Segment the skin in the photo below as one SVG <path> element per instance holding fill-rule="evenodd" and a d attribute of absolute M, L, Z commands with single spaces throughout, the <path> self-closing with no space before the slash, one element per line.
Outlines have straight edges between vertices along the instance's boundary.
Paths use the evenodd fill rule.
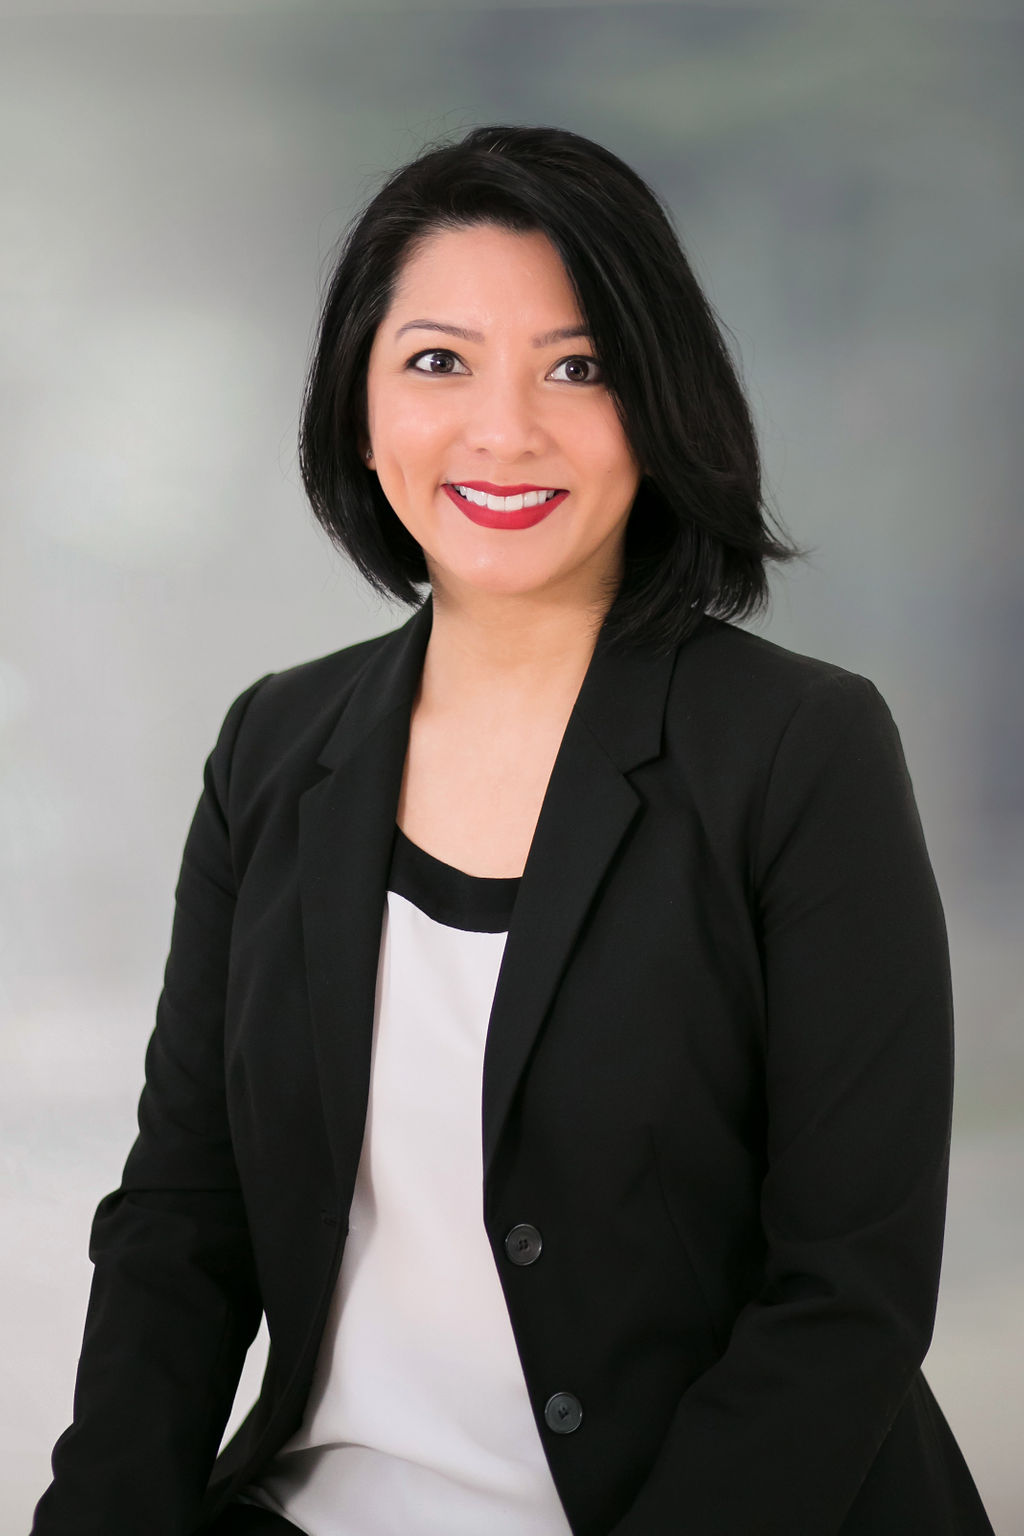
<path fill-rule="evenodd" d="M 367 446 L 374 452 L 370 465 L 396 514 L 423 549 L 434 596 L 434 616 L 417 707 L 424 713 L 498 725 L 497 700 L 505 728 L 543 718 L 564 720 L 578 691 L 621 570 L 626 525 L 641 476 L 588 337 L 565 339 L 536 348 L 533 336 L 584 323 L 559 255 L 545 234 L 517 234 L 484 225 L 432 233 L 407 259 L 372 345 L 367 374 Z M 473 523 L 451 502 L 442 484 L 470 480 L 564 488 L 571 494 L 545 519 L 528 530 L 488 529 Z M 404 324 L 422 318 L 479 332 L 479 342 L 420 328 L 395 336 Z"/>

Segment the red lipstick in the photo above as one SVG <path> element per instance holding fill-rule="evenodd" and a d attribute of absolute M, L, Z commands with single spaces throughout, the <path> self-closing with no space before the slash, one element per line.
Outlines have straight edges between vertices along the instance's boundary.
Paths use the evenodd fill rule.
<path fill-rule="evenodd" d="M 516 530 L 530 527 L 545 519 L 569 494 L 567 490 L 560 490 L 551 498 L 533 507 L 524 507 L 517 511 L 505 512 L 478 505 L 461 496 L 452 483 L 445 483 L 443 488 L 448 497 L 468 519 L 480 526 L 496 529 Z M 552 488 L 532 485 L 499 487 L 486 482 L 463 481 L 458 483 L 490 495 L 513 496 Z"/>

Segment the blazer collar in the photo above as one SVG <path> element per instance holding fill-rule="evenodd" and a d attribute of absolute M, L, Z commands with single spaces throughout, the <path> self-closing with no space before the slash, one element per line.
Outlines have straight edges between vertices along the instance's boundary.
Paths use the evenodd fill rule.
<path fill-rule="evenodd" d="M 608 646 L 606 627 L 602 626 L 572 713 L 580 717 L 615 765 L 625 772 L 659 754 L 667 688 L 675 658 L 675 649 L 666 653 L 642 646 L 619 651 Z M 429 595 L 403 626 L 385 636 L 359 676 L 345 708 L 317 761 L 332 770 L 354 754 L 385 716 L 400 709 L 408 720 L 421 674 L 433 618 L 433 598 Z"/>
<path fill-rule="evenodd" d="M 408 621 L 373 649 L 317 761 L 331 772 L 301 797 L 299 879 L 306 968 L 324 1111 L 343 1205 L 351 1199 L 362 1143 L 370 1078 L 372 1036 L 382 919 L 411 714 L 434 614 L 430 596 Z M 643 805 L 626 774 L 660 753 L 667 693 L 677 651 L 660 652 L 645 646 L 611 649 L 602 627 L 555 760 L 518 894 L 488 1024 L 482 1087 L 482 1144 L 485 1192 L 519 1083 L 539 1033 L 544 1026 L 578 934 L 607 869 Z"/>

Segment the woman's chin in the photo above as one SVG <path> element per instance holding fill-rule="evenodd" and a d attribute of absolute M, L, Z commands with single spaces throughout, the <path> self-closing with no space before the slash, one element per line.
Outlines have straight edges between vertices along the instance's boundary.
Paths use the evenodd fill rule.
<path fill-rule="evenodd" d="M 476 595 L 504 598 L 539 596 L 557 580 L 559 573 L 551 565 L 536 563 L 528 566 L 504 555 L 440 564 L 427 559 L 433 586 L 453 595 L 472 597 Z"/>

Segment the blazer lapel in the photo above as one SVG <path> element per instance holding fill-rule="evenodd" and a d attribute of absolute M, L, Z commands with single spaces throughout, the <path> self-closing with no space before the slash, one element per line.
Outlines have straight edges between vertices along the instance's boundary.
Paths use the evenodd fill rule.
<path fill-rule="evenodd" d="M 650 647 L 610 650 L 602 629 L 556 756 L 516 900 L 489 1021 L 483 1070 L 482 1125 L 485 1187 L 528 1058 L 551 1005 L 576 938 L 611 863 L 643 803 L 626 776 L 628 771 L 660 754 L 666 698 L 676 651 L 660 654 Z"/>
<path fill-rule="evenodd" d="M 343 1210 L 350 1201 L 360 1155 L 370 1080 L 372 1034 L 380 942 L 397 808 L 408 741 L 410 716 L 432 622 L 432 598 L 371 654 L 317 763 L 333 771 L 301 796 L 299 807 L 299 882 L 304 951 L 314 1039 L 326 1127 L 336 1169 Z"/>
<path fill-rule="evenodd" d="M 351 1198 L 365 1127 L 381 930 L 395 822 L 414 700 L 432 624 L 431 597 L 370 656 L 318 761 L 331 773 L 301 797 L 299 812 L 299 880 L 305 958 L 324 1113 L 344 1206 Z M 521 1078 L 578 934 L 608 868 L 643 803 L 625 775 L 660 752 L 667 691 L 676 654 L 641 646 L 610 650 L 602 628 L 552 770 L 516 902 L 488 1025 L 482 1084 L 482 1139 L 486 1181 Z"/>

